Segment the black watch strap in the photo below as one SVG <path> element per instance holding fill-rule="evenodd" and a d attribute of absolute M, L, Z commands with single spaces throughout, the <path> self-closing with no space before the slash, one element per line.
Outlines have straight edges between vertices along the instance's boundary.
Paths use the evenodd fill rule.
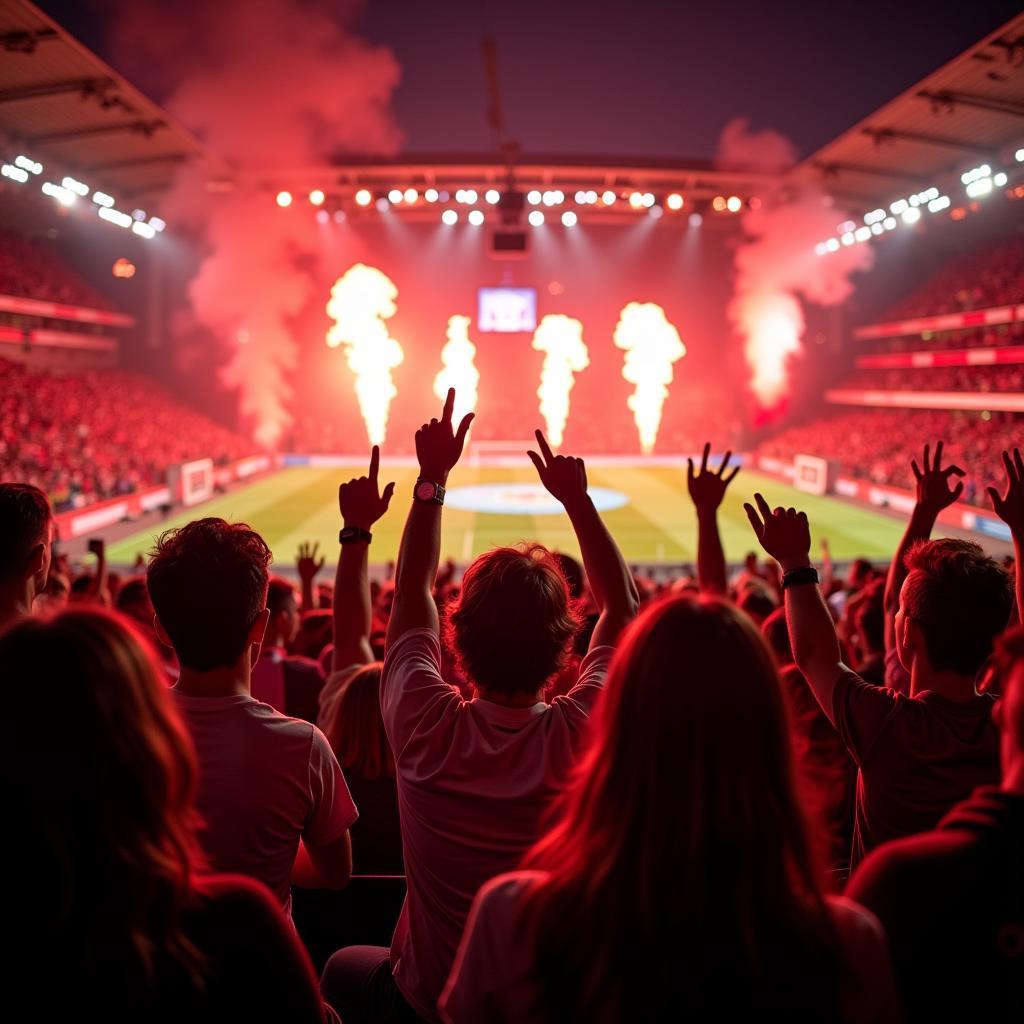
<path fill-rule="evenodd" d="M 812 566 L 806 566 L 793 569 L 785 572 L 782 578 L 782 587 L 784 590 L 790 587 L 811 584 L 818 584 L 819 580 L 817 569 Z"/>
<path fill-rule="evenodd" d="M 368 531 L 359 527 L 349 526 L 340 530 L 339 535 L 339 543 L 343 545 L 361 542 L 368 543 L 372 541 L 372 534 Z"/>

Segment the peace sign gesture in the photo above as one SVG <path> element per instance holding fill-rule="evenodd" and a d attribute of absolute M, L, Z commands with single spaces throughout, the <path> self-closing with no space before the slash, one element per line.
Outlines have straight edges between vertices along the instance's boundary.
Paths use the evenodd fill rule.
<path fill-rule="evenodd" d="M 462 453 L 466 435 L 475 413 L 467 413 L 462 419 L 457 429 L 453 433 L 452 420 L 455 398 L 455 388 L 449 388 L 440 421 L 435 418 L 420 428 L 415 435 L 416 453 L 419 461 L 421 477 L 434 483 L 444 484 L 450 471 L 458 461 Z"/>
<path fill-rule="evenodd" d="M 585 465 L 582 459 L 562 455 L 554 456 L 542 432 L 538 429 L 535 434 L 541 455 L 531 450 L 527 453 L 534 464 L 542 483 L 549 492 L 567 508 L 583 499 L 587 493 L 587 478 Z"/>
<path fill-rule="evenodd" d="M 728 486 L 740 471 L 740 465 L 736 466 L 726 475 L 732 451 L 727 451 L 717 472 L 713 472 L 707 467 L 711 446 L 709 442 L 704 447 L 699 474 L 695 474 L 693 458 L 688 458 L 688 492 L 698 512 L 712 512 L 720 506 Z"/>
<path fill-rule="evenodd" d="M 368 476 L 359 477 L 341 485 L 339 489 L 339 508 L 346 526 L 352 526 L 367 530 L 387 511 L 395 486 L 394 482 L 388 483 L 380 494 L 378 478 L 380 456 L 379 447 L 375 445 L 372 449 Z"/>

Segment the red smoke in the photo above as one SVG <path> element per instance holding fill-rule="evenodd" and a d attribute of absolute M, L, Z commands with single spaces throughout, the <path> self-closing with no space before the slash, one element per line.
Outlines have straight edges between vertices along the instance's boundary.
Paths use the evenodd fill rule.
<path fill-rule="evenodd" d="M 308 263 L 320 255 L 315 221 L 301 209 L 280 210 L 273 194 L 288 181 L 275 179 L 275 170 L 322 164 L 343 151 L 393 154 L 401 140 L 388 108 L 401 72 L 391 52 L 360 40 L 349 28 L 358 5 L 316 0 L 224 0 L 167 4 L 152 0 L 123 4 L 113 36 L 119 64 L 128 77 L 162 93 L 165 107 L 205 142 L 215 166 L 185 169 L 164 206 L 172 228 L 190 227 L 200 235 L 207 254 L 188 292 L 195 317 L 221 340 L 229 354 L 221 375 L 225 386 L 239 389 L 241 410 L 262 443 L 273 446 L 291 420 L 286 372 L 294 368 L 298 350 L 288 322 L 310 301 L 315 280 Z M 229 192 L 211 192 L 205 187 L 211 178 L 231 181 Z"/>
<path fill-rule="evenodd" d="M 761 198 L 761 207 L 745 212 L 742 224 L 747 239 L 736 249 L 734 293 L 728 308 L 729 318 L 743 338 L 746 357 L 751 370 L 751 388 L 763 409 L 775 405 L 789 393 L 789 360 L 802 352 L 804 317 L 800 299 L 829 307 L 843 302 L 853 290 L 852 272 L 871 268 L 874 254 L 868 245 L 848 246 L 822 257 L 815 253 L 816 244 L 836 234 L 837 225 L 847 217 L 819 187 L 805 186 L 798 190 L 791 186 Z M 718 161 L 719 166 L 780 173 L 796 162 L 796 152 L 789 140 L 775 131 L 750 132 L 747 120 L 737 119 L 727 125 L 720 139 Z"/>

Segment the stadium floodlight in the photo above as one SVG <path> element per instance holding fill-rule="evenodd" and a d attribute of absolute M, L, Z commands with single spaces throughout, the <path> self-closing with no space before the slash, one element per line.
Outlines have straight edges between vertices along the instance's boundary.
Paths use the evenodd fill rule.
<path fill-rule="evenodd" d="M 902 219 L 904 223 L 910 225 L 915 223 L 921 219 L 921 210 L 917 207 L 908 207 L 901 215 Z"/>
<path fill-rule="evenodd" d="M 311 204 L 315 206 L 321 206 L 325 200 L 325 193 L 319 189 L 315 189 L 310 192 L 308 197 Z"/>
<path fill-rule="evenodd" d="M 92 200 L 95 204 L 104 207 L 112 207 L 115 203 L 115 199 L 111 196 L 101 191 L 97 191 L 93 193 Z"/>
<path fill-rule="evenodd" d="M 906 199 L 899 199 L 891 204 L 889 209 L 891 214 L 898 216 L 905 212 L 908 209 L 910 205 Z"/>
<path fill-rule="evenodd" d="M 27 171 L 21 168 L 11 164 L 4 163 L 0 169 L 0 174 L 15 181 L 22 183 L 27 182 L 29 175 Z"/>
<path fill-rule="evenodd" d="M 463 192 L 463 201 L 468 205 L 474 205 L 478 200 L 478 193 L 473 189 L 465 189 Z"/>
<path fill-rule="evenodd" d="M 682 209 L 684 202 L 683 196 L 677 193 L 671 193 L 666 200 L 666 204 L 670 210 L 675 211 Z"/>
<path fill-rule="evenodd" d="M 869 240 L 871 236 L 871 229 L 867 226 L 860 226 L 854 233 L 855 241 L 862 242 Z"/>
<path fill-rule="evenodd" d="M 396 188 L 392 188 L 388 194 L 388 200 L 393 204 L 399 204 L 403 202 L 404 197 L 403 190 Z"/>
<path fill-rule="evenodd" d="M 991 177 L 991 168 L 987 163 L 965 172 L 961 176 L 961 180 L 963 184 L 968 185 L 978 180 Z"/>
<path fill-rule="evenodd" d="M 384 213 L 388 211 L 390 207 L 390 203 L 386 197 L 382 196 L 376 200 L 375 207 L 378 212 Z"/>
<path fill-rule="evenodd" d="M 418 191 L 414 188 L 411 187 L 406 189 L 403 195 L 404 201 L 411 204 L 416 202 L 419 197 Z"/>
<path fill-rule="evenodd" d="M 574 197 L 576 203 L 579 205 L 585 205 L 588 201 L 588 193 L 584 190 L 577 190 Z"/>
<path fill-rule="evenodd" d="M 447 209 L 443 211 L 441 218 L 443 224 L 451 226 L 457 223 L 458 219 L 458 212 L 452 209 Z"/>
<path fill-rule="evenodd" d="M 826 243 L 822 242 L 816 244 L 815 248 L 815 252 L 817 256 L 822 256 L 826 254 L 828 250 Z"/>
<path fill-rule="evenodd" d="M 32 174 L 38 175 L 42 172 L 43 168 L 42 164 L 20 153 L 16 158 L 14 162 L 16 166 Z"/>
<path fill-rule="evenodd" d="M 848 246 L 853 245 L 855 241 L 855 237 L 853 232 L 845 232 L 841 237 L 841 242 L 844 246 Z"/>
<path fill-rule="evenodd" d="M 424 193 L 424 199 L 429 203 L 434 203 L 438 201 L 439 195 L 438 190 L 434 188 L 428 188 Z"/>
<path fill-rule="evenodd" d="M 575 226 L 578 222 L 578 216 L 574 211 L 568 210 L 562 213 L 561 220 L 563 225 L 567 227 Z"/>
<path fill-rule="evenodd" d="M 276 202 L 279 207 L 286 208 L 292 204 L 293 198 L 290 192 L 285 190 L 277 192 L 276 198 Z"/>
<path fill-rule="evenodd" d="M 712 203 L 712 207 L 715 212 L 723 212 L 726 208 L 726 197 L 720 195 L 713 198 Z"/>
<path fill-rule="evenodd" d="M 1015 160 L 1018 162 L 1024 162 L 1024 148 L 1021 148 L 1015 151 Z"/>
<path fill-rule="evenodd" d="M 690 214 L 688 222 L 691 227 L 698 228 L 703 224 L 703 216 L 699 212 L 695 212 Z"/>
<path fill-rule="evenodd" d="M 664 214 L 664 210 L 662 206 L 658 205 L 654 205 L 649 208 L 648 213 L 649 216 L 655 219 L 660 219 Z"/>
<path fill-rule="evenodd" d="M 835 238 L 829 238 L 825 244 L 827 251 L 831 253 L 839 250 L 840 246 L 839 240 Z"/>
<path fill-rule="evenodd" d="M 886 210 L 878 208 L 866 214 L 863 219 L 865 224 L 870 226 L 885 219 L 886 215 Z"/>
<path fill-rule="evenodd" d="M 992 178 L 986 177 L 973 180 L 966 187 L 966 194 L 971 198 L 978 198 L 990 194 L 993 188 Z"/>
<path fill-rule="evenodd" d="M 355 202 L 360 206 L 365 207 L 369 206 L 372 201 L 372 194 L 368 189 L 362 188 L 355 193 Z"/>
<path fill-rule="evenodd" d="M 649 209 L 654 206 L 656 199 L 653 193 L 648 192 L 643 194 L 642 199 L 642 203 L 643 207 Z"/>
<path fill-rule="evenodd" d="M 527 197 L 527 202 L 531 205 L 538 205 L 543 201 L 542 193 L 538 190 L 535 189 L 528 192 Z"/>
<path fill-rule="evenodd" d="M 82 197 L 89 195 L 90 189 L 88 186 L 74 178 L 69 176 L 65 176 L 62 181 L 62 186 L 66 189 Z"/>
<path fill-rule="evenodd" d="M 929 212 L 936 213 L 948 208 L 951 204 L 951 199 L 947 196 L 940 196 L 929 201 L 928 206 Z"/>
<path fill-rule="evenodd" d="M 500 192 L 496 189 L 487 189 L 484 197 L 487 203 L 491 205 L 494 205 L 498 203 L 500 199 Z"/>
<path fill-rule="evenodd" d="M 147 221 L 147 215 L 145 211 L 140 209 L 136 209 L 132 211 L 132 216 L 134 220 L 139 221 Z"/>
<path fill-rule="evenodd" d="M 474 226 L 479 226 L 483 224 L 485 219 L 484 214 L 482 211 L 475 209 L 469 212 L 468 217 L 468 222 Z"/>
<path fill-rule="evenodd" d="M 125 228 L 131 228 L 134 223 L 130 215 L 112 208 L 101 208 L 97 211 L 99 217 L 120 227 Z"/>
<path fill-rule="evenodd" d="M 851 220 L 847 220 L 840 224 L 837 229 L 840 234 L 854 231 L 857 226 L 855 222 Z"/>
<path fill-rule="evenodd" d="M 1006 173 L 1000 172 L 993 176 L 993 182 L 996 187 L 1002 187 L 1006 185 L 1008 181 L 1008 177 Z"/>
<path fill-rule="evenodd" d="M 893 230 L 897 227 L 898 223 L 895 217 L 890 216 L 885 218 L 885 219 L 882 223 L 883 228 L 887 231 Z"/>
<path fill-rule="evenodd" d="M 320 209 L 316 211 L 316 221 L 320 224 L 329 224 L 330 216 L 327 210 Z"/>
<path fill-rule="evenodd" d="M 132 224 L 132 232 L 144 238 L 150 239 L 154 237 L 156 233 L 150 224 L 139 221 L 137 221 Z"/>
<path fill-rule="evenodd" d="M 531 226 L 537 227 L 542 226 L 545 222 L 544 214 L 539 210 L 532 210 L 528 216 L 528 220 Z"/>
<path fill-rule="evenodd" d="M 151 227 L 157 232 L 162 232 L 166 227 L 166 223 L 162 218 L 156 217 L 152 217 L 149 222 Z"/>
<path fill-rule="evenodd" d="M 70 206 L 77 200 L 77 195 L 70 190 L 50 182 L 44 182 L 41 186 L 41 192 L 54 198 L 64 206 Z"/>
<path fill-rule="evenodd" d="M 604 205 L 610 206 L 615 202 L 617 197 L 615 192 L 611 190 L 607 190 L 603 192 L 601 199 Z"/>
<path fill-rule="evenodd" d="M 726 207 L 729 212 L 734 213 L 738 212 L 742 207 L 742 200 L 736 196 L 729 196 L 726 202 Z"/>

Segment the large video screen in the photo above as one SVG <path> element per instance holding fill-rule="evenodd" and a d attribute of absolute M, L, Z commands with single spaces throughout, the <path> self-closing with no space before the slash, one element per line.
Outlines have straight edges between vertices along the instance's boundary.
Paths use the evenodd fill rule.
<path fill-rule="evenodd" d="M 537 293 L 533 288 L 491 287 L 479 289 L 477 327 L 480 332 L 512 333 L 517 332 L 532 332 L 536 329 L 537 307 Z"/>

